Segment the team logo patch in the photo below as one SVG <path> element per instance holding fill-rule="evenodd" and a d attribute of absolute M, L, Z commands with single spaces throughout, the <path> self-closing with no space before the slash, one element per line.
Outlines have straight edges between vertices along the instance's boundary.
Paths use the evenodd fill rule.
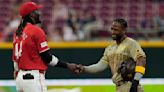
<path fill-rule="evenodd" d="M 48 46 L 47 42 L 43 42 L 39 45 L 41 45 L 41 48 L 43 48 L 47 46 Z"/>

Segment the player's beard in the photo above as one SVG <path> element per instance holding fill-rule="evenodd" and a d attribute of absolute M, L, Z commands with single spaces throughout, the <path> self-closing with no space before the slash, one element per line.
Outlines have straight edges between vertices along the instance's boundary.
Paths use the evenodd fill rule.
<path fill-rule="evenodd" d="M 35 23 L 38 24 L 42 23 L 41 22 L 39 15 L 35 18 Z"/>
<path fill-rule="evenodd" d="M 119 40 L 123 37 L 122 36 L 121 34 L 114 34 L 116 35 L 112 34 L 112 39 L 115 40 Z"/>

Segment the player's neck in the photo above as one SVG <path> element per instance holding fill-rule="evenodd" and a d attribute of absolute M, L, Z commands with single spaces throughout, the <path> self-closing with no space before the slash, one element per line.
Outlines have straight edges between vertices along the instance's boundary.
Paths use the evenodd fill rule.
<path fill-rule="evenodd" d="M 120 38 L 122 39 L 116 40 L 116 42 L 118 45 L 128 36 L 125 35 Z"/>

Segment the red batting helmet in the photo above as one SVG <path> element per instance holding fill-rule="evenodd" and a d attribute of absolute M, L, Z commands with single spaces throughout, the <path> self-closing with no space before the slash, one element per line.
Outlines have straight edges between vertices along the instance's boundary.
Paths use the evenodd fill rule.
<path fill-rule="evenodd" d="M 27 15 L 33 11 L 38 9 L 42 7 L 41 5 L 37 5 L 36 3 L 32 2 L 27 2 L 23 4 L 22 4 L 19 11 L 20 15 L 23 17 Z"/>

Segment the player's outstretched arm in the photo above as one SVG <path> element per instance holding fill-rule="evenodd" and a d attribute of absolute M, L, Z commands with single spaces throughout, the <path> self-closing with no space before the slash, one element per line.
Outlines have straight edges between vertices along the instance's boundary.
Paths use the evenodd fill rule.
<path fill-rule="evenodd" d="M 104 52 L 103 56 L 98 63 L 87 66 L 85 66 L 79 65 L 79 68 L 77 68 L 77 72 L 81 72 L 79 73 L 83 72 L 90 73 L 95 73 L 100 72 L 104 70 L 108 67 L 108 58 L 107 53 L 108 49 L 106 48 Z"/>
<path fill-rule="evenodd" d="M 98 63 L 87 66 L 84 66 L 84 67 L 83 71 L 87 73 L 95 73 L 100 72 L 104 70 L 108 67 L 108 64 L 104 62 L 100 61 Z"/>
<path fill-rule="evenodd" d="M 100 72 L 107 68 L 108 66 L 108 64 L 101 61 L 98 62 L 98 63 L 87 66 L 79 65 L 77 65 L 75 71 L 73 72 L 78 73 L 84 73 L 82 72 L 91 73 L 95 73 Z"/>
<path fill-rule="evenodd" d="M 73 71 L 77 68 L 77 64 L 64 62 L 60 60 L 54 55 L 49 51 L 51 50 L 47 50 L 47 51 L 40 53 L 40 55 L 43 61 L 47 64 L 51 66 L 59 67 L 71 69 L 69 70 Z"/>

